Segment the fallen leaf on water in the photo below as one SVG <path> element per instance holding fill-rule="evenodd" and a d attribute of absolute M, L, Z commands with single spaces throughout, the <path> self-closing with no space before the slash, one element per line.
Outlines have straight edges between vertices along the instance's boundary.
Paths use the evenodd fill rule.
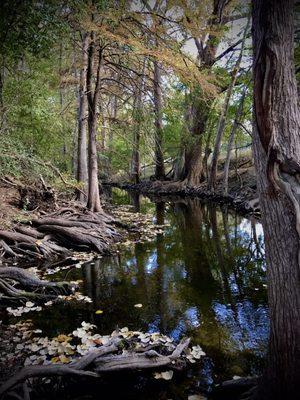
<path fill-rule="evenodd" d="M 103 310 L 98 310 L 94 313 L 97 314 L 103 314 Z"/>
<path fill-rule="evenodd" d="M 136 304 L 133 306 L 136 308 L 141 308 L 144 306 L 140 303 Z"/>
<path fill-rule="evenodd" d="M 234 377 L 233 375 L 233 380 L 237 380 L 242 378 L 241 377 L 236 375 Z"/>
<path fill-rule="evenodd" d="M 62 342 L 61 343 L 66 341 L 70 341 L 72 338 L 66 335 L 62 334 L 61 334 L 58 336 L 57 337 L 58 342 Z"/>
<path fill-rule="evenodd" d="M 64 355 L 60 355 L 59 358 L 60 361 L 65 364 L 65 363 L 69 363 L 70 359 L 69 361 L 69 358 Z"/>
<path fill-rule="evenodd" d="M 173 371 L 171 370 L 167 371 L 166 371 L 159 373 L 160 372 L 155 372 L 154 374 L 154 378 L 157 379 L 171 380 L 173 376 Z"/>

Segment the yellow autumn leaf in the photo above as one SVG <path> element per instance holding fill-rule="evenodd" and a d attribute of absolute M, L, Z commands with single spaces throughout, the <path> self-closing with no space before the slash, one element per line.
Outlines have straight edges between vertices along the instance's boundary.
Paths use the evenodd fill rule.
<path fill-rule="evenodd" d="M 60 361 L 65 364 L 65 363 L 69 363 L 70 359 L 69 361 L 69 358 L 64 355 L 60 355 L 59 358 Z"/>
<path fill-rule="evenodd" d="M 58 340 L 57 341 L 61 343 L 67 341 L 67 342 L 71 340 L 72 338 L 66 335 L 62 334 L 58 335 L 56 339 Z"/>
<path fill-rule="evenodd" d="M 54 363 L 56 363 L 60 360 L 59 357 L 53 357 L 52 359 L 51 357 L 51 362 Z"/>
<path fill-rule="evenodd" d="M 103 310 L 98 310 L 94 313 L 98 315 L 100 314 L 103 314 Z"/>

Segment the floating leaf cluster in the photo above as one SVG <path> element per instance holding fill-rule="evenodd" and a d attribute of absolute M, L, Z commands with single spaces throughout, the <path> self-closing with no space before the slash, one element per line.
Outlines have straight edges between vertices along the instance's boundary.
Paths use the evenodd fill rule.
<path fill-rule="evenodd" d="M 41 311 L 42 309 L 42 307 L 40 306 L 36 306 L 35 304 L 29 301 L 27 302 L 26 302 L 25 306 L 20 306 L 16 308 L 8 307 L 6 309 L 8 313 L 16 317 L 19 316 L 20 316 L 25 313 L 27 313 L 33 311 Z"/>
<path fill-rule="evenodd" d="M 158 348 L 161 354 L 169 354 L 177 347 L 172 338 L 157 332 L 153 333 L 145 333 L 138 331 L 132 331 L 125 327 L 119 330 L 113 331 L 111 335 L 103 335 L 91 332 L 97 327 L 90 323 L 83 321 L 80 326 L 70 334 L 61 334 L 53 338 L 43 337 L 39 335 L 43 332 L 39 329 L 33 330 L 30 320 L 13 325 L 8 326 L 13 333 L 10 340 L 13 341 L 14 352 L 10 354 L 0 354 L 8 359 L 24 358 L 24 365 L 38 365 L 67 364 L 91 352 L 104 345 L 111 343 L 114 339 L 119 338 L 124 341 L 124 348 L 123 352 L 130 348 L 135 351 L 145 348 Z M 192 349 L 187 349 L 183 357 L 191 363 L 195 362 L 205 355 L 200 346 L 193 346 Z M 155 374 L 154 378 L 168 380 L 172 378 L 173 374 L 169 371 L 161 372 Z M 5 345 L 9 343 L 7 339 Z"/>
<path fill-rule="evenodd" d="M 132 245 L 137 241 L 140 243 L 143 242 L 147 242 L 153 240 L 157 234 L 163 234 L 165 229 L 169 224 L 158 225 L 154 223 L 152 214 L 133 213 L 130 206 L 118 206 L 118 208 L 113 210 L 113 215 L 120 220 L 130 226 L 134 226 L 135 231 L 138 233 L 138 237 L 129 238 L 121 243 L 121 247 L 122 246 L 128 247 Z"/>
<path fill-rule="evenodd" d="M 59 299 L 66 301 L 81 301 L 89 303 L 92 303 L 92 299 L 88 296 L 83 295 L 79 292 L 76 292 L 72 294 L 67 296 L 61 295 L 58 296 L 58 300 Z"/>

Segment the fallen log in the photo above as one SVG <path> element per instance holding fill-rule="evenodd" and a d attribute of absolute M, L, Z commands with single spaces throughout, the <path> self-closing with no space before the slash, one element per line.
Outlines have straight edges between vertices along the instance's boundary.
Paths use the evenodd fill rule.
<path fill-rule="evenodd" d="M 33 365 L 25 367 L 2 385 L 0 389 L 0 397 L 19 386 L 24 389 L 24 384 L 27 380 L 32 378 L 61 377 L 73 376 L 77 378 L 83 377 L 98 378 L 103 378 L 105 373 L 109 373 L 129 371 L 161 371 L 163 367 L 172 370 L 181 370 L 188 365 L 191 350 L 188 347 L 190 342 L 190 338 L 184 338 L 177 346 L 173 344 L 171 339 L 159 334 L 143 334 L 142 332 L 130 332 L 126 327 L 117 332 L 113 332 L 107 343 L 94 348 L 84 355 L 76 358 L 67 364 Z M 143 343 L 143 339 L 147 335 L 151 340 L 158 351 L 149 350 L 149 345 Z M 90 336 L 91 332 L 85 332 L 89 336 L 88 340 L 98 340 L 101 344 L 101 339 L 100 335 Z M 84 326 L 88 325 L 93 326 L 83 322 L 81 329 L 85 329 Z M 167 371 L 171 379 L 173 374 Z M 32 383 L 37 384 L 39 382 L 30 380 Z"/>
<path fill-rule="evenodd" d="M 107 357 L 97 358 L 95 361 L 96 366 L 95 371 L 99 373 L 104 372 L 131 370 L 153 369 L 163 367 L 170 367 L 175 368 L 176 364 L 175 361 L 180 358 L 181 354 L 188 346 L 190 342 L 190 338 L 187 339 L 183 339 L 176 348 L 171 355 L 167 355 L 169 356 L 159 354 L 157 351 L 151 350 L 147 351 L 143 354 L 139 354 L 135 352 L 129 352 L 124 354 Z"/>
<path fill-rule="evenodd" d="M 52 365 L 44 366 L 36 365 L 24 368 L 18 373 L 1 386 L 0 391 L 0 396 L 1 396 L 17 385 L 24 382 L 29 378 L 63 376 L 99 377 L 99 373 L 90 371 L 84 371 L 88 366 L 93 363 L 96 358 L 101 357 L 107 354 L 117 351 L 120 340 L 102 347 L 97 351 L 95 351 L 83 357 L 77 361 L 72 363 L 69 365 Z"/>

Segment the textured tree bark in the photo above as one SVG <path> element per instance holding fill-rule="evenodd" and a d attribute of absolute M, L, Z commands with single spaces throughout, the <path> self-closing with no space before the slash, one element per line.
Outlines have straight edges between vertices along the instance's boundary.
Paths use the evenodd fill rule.
<path fill-rule="evenodd" d="M 133 143 L 132 160 L 131 167 L 131 171 L 132 179 L 135 184 L 138 184 L 140 180 L 140 133 L 142 118 L 142 112 L 143 114 L 142 105 L 142 100 L 145 82 L 144 75 L 146 64 L 146 58 L 144 58 L 142 68 L 141 75 L 138 87 L 136 92 L 134 108 L 133 113 L 134 120 Z"/>
<path fill-rule="evenodd" d="M 215 189 L 217 177 L 217 168 L 221 145 L 222 140 L 225 129 L 226 123 L 226 119 L 228 112 L 229 107 L 232 94 L 237 78 L 237 76 L 239 71 L 243 53 L 250 20 L 248 18 L 248 22 L 245 29 L 243 37 L 242 45 L 239 56 L 236 62 L 233 70 L 230 84 L 226 94 L 226 96 L 223 108 L 219 122 L 213 153 L 212 158 L 210 174 L 208 182 L 208 186 L 210 190 L 214 191 Z"/>
<path fill-rule="evenodd" d="M 246 94 L 247 89 L 246 86 L 241 97 L 238 109 L 235 118 L 230 134 L 229 141 L 228 141 L 226 158 L 224 167 L 223 178 L 222 191 L 224 196 L 228 196 L 228 185 L 229 171 L 231 156 L 231 152 L 237 127 L 243 112 L 244 102 Z"/>
<path fill-rule="evenodd" d="M 202 155 L 203 135 L 205 131 L 207 122 L 208 120 L 211 103 L 209 100 L 201 102 L 199 99 L 193 99 L 193 102 L 191 106 L 191 112 L 190 117 L 192 125 L 189 130 L 190 134 L 189 142 L 186 146 L 185 153 L 185 161 L 184 166 L 183 179 L 188 185 L 192 186 L 196 186 L 200 184 L 203 171 L 203 159 Z"/>
<path fill-rule="evenodd" d="M 109 168 L 109 175 L 111 175 L 112 171 L 112 155 L 113 147 L 114 131 L 112 125 L 114 124 L 110 124 L 109 128 L 108 143 L 108 150 L 109 156 L 108 154 Z M 113 120 L 113 122 L 115 122 L 117 118 L 118 108 L 118 100 L 116 95 L 115 95 L 111 104 L 111 113 Z"/>
<path fill-rule="evenodd" d="M 133 134 L 133 147 L 132 156 L 131 173 L 132 179 L 135 184 L 138 184 L 140 181 L 140 125 L 139 121 L 135 117 L 135 121 L 136 125 Z M 136 113 L 137 111 L 138 110 L 133 111 Z"/>
<path fill-rule="evenodd" d="M 201 181 L 203 173 L 203 165 L 202 144 L 210 109 L 214 99 L 204 99 L 201 103 L 199 99 L 193 102 L 191 116 L 190 143 L 187 144 L 185 154 L 185 162 L 183 179 L 189 186 L 197 186 Z M 198 55 L 201 68 L 209 70 L 214 64 L 218 47 L 220 40 L 220 36 L 215 34 L 212 32 L 205 43 L 199 41 L 199 39 L 195 37 L 195 43 L 198 50 Z M 212 31 L 217 30 L 221 25 L 223 21 L 223 12 L 228 2 L 225 0 L 213 0 L 213 6 L 212 17 L 208 24 Z M 196 92 L 194 96 L 199 96 Z M 203 94 L 200 95 L 203 99 Z"/>
<path fill-rule="evenodd" d="M 254 130 L 253 135 L 254 155 L 257 172 L 266 248 L 270 326 L 269 350 L 266 370 L 257 394 L 257 399 L 297 399 L 300 392 L 300 279 L 299 254 L 300 216 L 299 194 L 300 160 L 300 116 L 297 102 L 298 98 L 293 59 L 293 48 L 294 4 L 293 0 L 253 0 L 254 85 Z"/>
<path fill-rule="evenodd" d="M 155 178 L 158 180 L 163 180 L 165 177 L 164 161 L 163 154 L 163 137 L 162 114 L 162 102 L 161 79 L 161 68 L 158 62 L 154 61 L 154 98 L 155 120 L 155 129 L 156 127 L 155 134 Z"/>
<path fill-rule="evenodd" d="M 100 88 L 100 73 L 102 61 L 102 50 L 100 47 L 98 57 L 96 57 L 95 48 L 95 33 L 91 32 L 91 41 L 89 47 L 88 57 L 87 80 L 88 115 L 88 130 L 89 134 L 88 149 L 88 173 L 89 177 L 88 186 L 88 193 L 87 208 L 92 211 L 98 212 L 102 210 L 99 191 L 98 169 L 97 148 L 97 106 L 99 102 Z M 92 82 L 94 65 L 97 60 L 97 70 L 94 88 Z"/>
<path fill-rule="evenodd" d="M 88 57 L 89 37 L 88 33 L 84 33 L 82 43 L 82 64 L 80 73 L 79 92 L 79 99 L 78 122 L 78 159 L 77 176 L 77 180 L 84 185 L 83 192 L 87 194 L 88 184 L 88 176 L 87 153 L 87 98 L 86 94 L 87 74 Z M 82 193 L 78 191 L 78 199 L 81 201 L 86 201 L 86 196 Z"/>

